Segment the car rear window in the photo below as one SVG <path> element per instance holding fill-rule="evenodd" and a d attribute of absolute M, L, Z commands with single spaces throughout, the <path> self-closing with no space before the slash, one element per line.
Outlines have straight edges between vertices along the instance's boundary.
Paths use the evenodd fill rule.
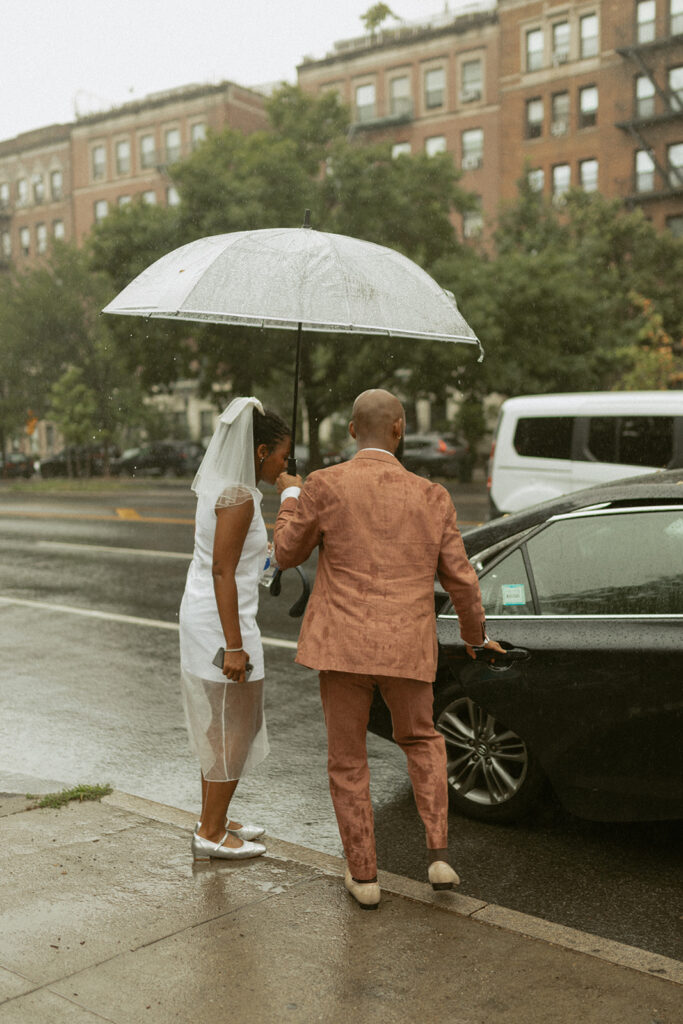
<path fill-rule="evenodd" d="M 520 419 L 517 424 L 513 442 L 515 449 L 520 456 L 570 460 L 574 417 L 530 417 Z"/>
<path fill-rule="evenodd" d="M 633 416 L 631 417 L 592 417 L 589 424 L 588 443 L 589 454 L 597 461 L 606 463 L 661 468 L 667 467 L 673 456 L 674 418 L 662 416 Z"/>

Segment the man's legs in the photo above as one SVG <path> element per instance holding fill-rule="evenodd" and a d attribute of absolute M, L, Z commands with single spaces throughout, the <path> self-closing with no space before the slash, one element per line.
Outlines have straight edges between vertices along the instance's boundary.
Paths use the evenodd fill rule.
<path fill-rule="evenodd" d="M 375 878 L 377 870 L 374 833 L 374 822 L 369 785 L 369 771 L 366 746 L 366 731 L 374 685 L 373 677 L 357 674 L 329 671 L 322 671 L 320 675 L 320 689 L 328 736 L 328 771 L 331 796 L 350 873 L 356 881 L 369 881 Z"/>
<path fill-rule="evenodd" d="M 394 739 L 407 756 L 408 768 L 418 812 L 425 826 L 428 850 L 439 851 L 436 859 L 443 859 L 447 851 L 448 808 L 447 763 L 444 738 L 435 730 L 433 722 L 433 691 L 430 683 L 410 679 L 383 677 L 374 677 L 391 713 Z"/>

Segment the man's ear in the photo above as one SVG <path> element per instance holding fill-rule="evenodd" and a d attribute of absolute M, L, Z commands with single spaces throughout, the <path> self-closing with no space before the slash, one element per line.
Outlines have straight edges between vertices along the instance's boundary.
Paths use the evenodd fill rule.
<path fill-rule="evenodd" d="M 350 421 L 348 429 L 350 436 L 355 440 L 357 437 L 355 426 L 353 421 Z"/>

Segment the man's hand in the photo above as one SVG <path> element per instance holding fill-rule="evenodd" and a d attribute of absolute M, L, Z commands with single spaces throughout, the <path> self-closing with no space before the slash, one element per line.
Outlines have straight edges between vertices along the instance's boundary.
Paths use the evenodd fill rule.
<path fill-rule="evenodd" d="M 483 649 L 492 651 L 492 652 L 504 654 L 506 653 L 504 648 L 502 648 L 500 644 L 493 640 L 489 640 L 483 645 Z M 473 660 L 476 657 L 474 649 L 471 645 L 466 644 L 466 652 Z"/>
<path fill-rule="evenodd" d="M 283 471 L 277 479 L 276 484 L 279 493 L 281 494 L 287 487 L 294 486 L 301 488 L 303 487 L 303 478 L 299 475 L 293 476 Z"/>

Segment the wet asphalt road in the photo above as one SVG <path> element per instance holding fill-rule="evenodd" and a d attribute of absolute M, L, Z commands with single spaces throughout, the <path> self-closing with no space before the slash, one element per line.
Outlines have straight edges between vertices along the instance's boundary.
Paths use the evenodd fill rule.
<path fill-rule="evenodd" d="M 192 545 L 192 500 L 186 485 L 163 481 L 79 494 L 47 493 L 38 487 L 17 491 L 0 482 L 0 790 L 19 792 L 34 786 L 108 782 L 122 790 L 187 809 L 198 808 L 198 770 L 186 742 L 178 686 L 177 613 Z M 450 854 L 462 877 L 462 893 L 671 956 L 681 956 L 680 823 L 603 824 L 579 821 L 550 803 L 529 823 L 512 827 L 488 826 L 451 814 Z M 267 645 L 267 715 L 272 754 L 253 775 L 240 782 L 234 813 L 266 823 L 272 835 L 335 854 L 341 851 L 326 783 L 324 727 L 314 674 L 294 665 L 292 648 Z M 380 868 L 423 879 L 423 832 L 416 814 L 401 752 L 381 739 L 368 736 Z M 299 593 L 298 578 L 288 572 L 279 600 L 263 592 L 260 617 L 263 636 L 293 643 L 299 626 L 286 612 Z M 455 496 L 463 528 L 485 517 L 483 489 L 472 485 Z M 277 504 L 271 491 L 264 500 L 265 520 L 272 522 Z"/>

